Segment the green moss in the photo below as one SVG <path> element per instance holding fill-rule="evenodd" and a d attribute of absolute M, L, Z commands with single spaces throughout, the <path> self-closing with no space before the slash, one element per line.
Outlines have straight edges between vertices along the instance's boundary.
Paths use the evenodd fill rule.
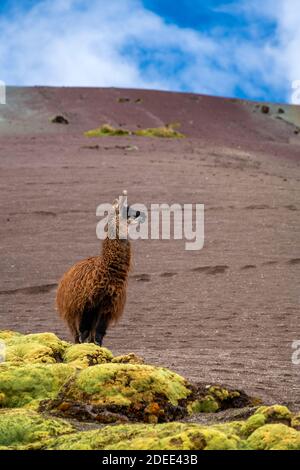
<path fill-rule="evenodd" d="M 74 368 L 66 364 L 36 364 L 20 366 L 13 366 L 8 363 L 4 363 L 0 365 L 0 407 L 10 407 L 37 406 L 39 401 L 42 400 L 56 397 L 61 387 L 74 373 Z"/>
<path fill-rule="evenodd" d="M 252 399 L 243 392 L 238 390 L 232 390 L 216 385 L 209 385 L 207 386 L 200 384 L 194 388 L 194 400 L 189 403 L 188 408 L 190 414 L 203 412 L 212 413 L 229 408 L 240 408 L 252 404 Z"/>
<path fill-rule="evenodd" d="M 186 136 L 185 135 L 177 131 L 174 125 L 170 124 L 171 125 L 161 126 L 163 127 L 154 128 L 140 129 L 134 132 L 134 134 L 138 136 L 149 137 L 171 138 L 183 138 Z"/>
<path fill-rule="evenodd" d="M 47 446 L 48 449 L 65 450 L 85 449 L 86 450 L 184 450 L 212 450 L 227 449 L 233 450 L 239 448 L 240 444 L 240 439 L 236 436 L 227 436 L 223 433 L 217 430 L 207 428 L 199 425 L 175 422 L 155 425 L 132 424 L 128 425 L 108 426 L 100 430 L 84 432 L 65 437 L 60 437 L 49 442 Z"/>
<path fill-rule="evenodd" d="M 35 449 L 40 448 L 47 439 L 56 437 L 62 434 L 70 433 L 74 431 L 73 427 L 68 423 L 59 419 L 53 419 L 47 418 L 32 410 L 20 409 L 6 410 L 0 410 L 0 445 L 3 449 L 6 446 L 11 449 L 18 448 Z"/>
<path fill-rule="evenodd" d="M 144 360 L 140 357 L 136 355 L 133 353 L 127 353 L 129 354 L 114 357 L 112 360 L 113 363 L 122 363 L 139 364 L 143 364 L 144 362 Z"/>
<path fill-rule="evenodd" d="M 67 348 L 64 353 L 63 358 L 64 362 L 72 364 L 73 366 L 81 368 L 104 363 L 110 362 L 113 358 L 112 353 L 107 349 L 103 347 L 100 347 L 92 343 L 86 343 L 80 344 L 73 345 Z"/>
<path fill-rule="evenodd" d="M 81 408 L 81 414 L 87 413 L 87 409 L 93 412 L 94 419 L 101 420 L 101 414 L 105 410 L 109 412 L 119 413 L 134 420 L 153 422 L 162 421 L 186 414 L 186 408 L 180 405 L 180 401 L 186 399 L 191 393 L 185 380 L 179 375 L 164 368 L 146 365 L 130 364 L 109 363 L 94 366 L 82 370 L 69 384 L 60 395 L 60 401 L 49 402 L 47 409 L 52 411 L 56 409 L 60 411 L 65 409 L 68 415 Z"/>
<path fill-rule="evenodd" d="M 127 136 L 132 135 L 146 137 L 174 138 L 182 138 L 186 136 L 175 129 L 180 126 L 178 124 L 171 124 L 160 127 L 154 128 L 139 129 L 134 131 L 129 130 L 121 128 L 116 128 L 108 124 L 105 124 L 95 129 L 91 130 L 85 132 L 84 135 L 88 137 L 94 137 L 117 136 Z"/>
<path fill-rule="evenodd" d="M 258 414 L 263 415 L 265 418 L 265 423 L 281 422 L 285 424 L 291 425 L 292 414 L 289 409 L 285 406 L 279 405 L 273 405 L 271 406 L 262 406 L 257 409 L 255 413 Z"/>
<path fill-rule="evenodd" d="M 84 135 L 88 137 L 93 137 L 112 136 L 126 136 L 130 135 L 130 131 L 120 128 L 115 128 L 109 124 L 105 124 L 100 127 L 92 130 L 90 130 L 85 132 Z"/>
<path fill-rule="evenodd" d="M 255 431 L 247 438 L 247 443 L 251 449 L 258 450 L 300 450 L 300 432 L 283 424 L 266 424 Z"/>
<path fill-rule="evenodd" d="M 21 334 L 11 335 L 6 335 L 5 343 L 6 345 L 6 361 L 14 364 L 33 363 L 54 363 L 58 360 L 61 360 L 64 352 L 68 345 L 68 343 L 59 339 L 54 333 L 40 333 L 39 334 L 19 335 Z"/>
<path fill-rule="evenodd" d="M 112 363 L 100 365 L 93 368 L 82 371 L 78 376 L 75 383 L 79 390 L 90 395 L 91 400 L 97 402 L 106 403 L 110 401 L 115 404 L 131 403 L 133 396 L 135 401 L 152 401 L 155 395 L 163 395 L 172 405 L 177 405 L 179 400 L 187 397 L 190 393 L 186 385 L 186 381 L 179 375 L 164 368 L 156 367 L 145 365 L 121 364 Z"/>
<path fill-rule="evenodd" d="M 200 400 L 196 400 L 193 402 L 189 404 L 188 409 L 190 414 L 205 412 L 208 413 L 213 413 L 219 410 L 219 405 L 215 398 L 209 395 L 207 395 Z"/>
<path fill-rule="evenodd" d="M 300 413 L 295 414 L 292 418 L 291 425 L 291 426 L 297 430 L 300 431 Z"/>
<path fill-rule="evenodd" d="M 262 414 L 254 414 L 254 415 L 247 419 L 245 423 L 243 423 L 243 425 L 241 429 L 241 434 L 246 437 L 247 437 L 251 434 L 257 429 L 266 424 L 266 417 Z"/>
<path fill-rule="evenodd" d="M 3 330 L 1 331 L 0 332 L 0 340 L 7 342 L 15 338 L 23 336 L 21 333 L 16 332 L 8 330 Z"/>

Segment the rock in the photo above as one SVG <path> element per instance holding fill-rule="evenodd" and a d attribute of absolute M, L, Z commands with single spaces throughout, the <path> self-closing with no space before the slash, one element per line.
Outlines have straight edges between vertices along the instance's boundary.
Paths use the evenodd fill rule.
<path fill-rule="evenodd" d="M 268 114 L 270 110 L 270 107 L 266 105 L 262 105 L 261 108 L 261 112 L 264 114 Z"/>
<path fill-rule="evenodd" d="M 283 108 L 278 108 L 278 112 L 277 110 L 278 114 L 284 114 L 285 112 Z"/>
<path fill-rule="evenodd" d="M 69 124 L 69 123 L 68 119 L 61 115 L 58 115 L 54 116 L 51 120 L 52 123 L 65 124 L 65 125 Z"/>

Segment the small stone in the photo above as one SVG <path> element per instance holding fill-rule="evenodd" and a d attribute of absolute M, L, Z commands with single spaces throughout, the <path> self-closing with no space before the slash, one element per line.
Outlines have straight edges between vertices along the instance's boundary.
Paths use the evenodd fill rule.
<path fill-rule="evenodd" d="M 54 123 L 63 124 L 67 124 L 65 125 L 69 124 L 69 123 L 68 119 L 61 115 L 57 115 L 51 119 L 51 122 Z"/>
<path fill-rule="evenodd" d="M 268 114 L 270 110 L 269 106 L 265 105 L 262 105 L 261 108 L 261 112 L 264 114 Z"/>

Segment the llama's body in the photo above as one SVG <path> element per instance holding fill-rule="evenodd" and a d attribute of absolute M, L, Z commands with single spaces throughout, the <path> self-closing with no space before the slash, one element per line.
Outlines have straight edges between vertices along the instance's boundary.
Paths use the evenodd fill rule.
<path fill-rule="evenodd" d="M 130 267 L 131 253 L 130 242 L 126 239 L 112 239 L 108 237 L 103 241 L 102 255 L 89 258 L 77 263 L 65 273 L 59 284 L 57 294 L 57 305 L 60 315 L 67 323 L 74 338 L 75 342 L 92 342 L 101 345 L 108 325 L 117 321 L 123 313 L 126 300 L 127 279 Z"/>

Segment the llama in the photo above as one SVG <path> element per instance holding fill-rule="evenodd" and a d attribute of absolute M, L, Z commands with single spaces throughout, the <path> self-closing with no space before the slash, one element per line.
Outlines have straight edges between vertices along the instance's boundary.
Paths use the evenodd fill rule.
<path fill-rule="evenodd" d="M 132 210 L 126 205 L 127 197 L 127 192 L 123 190 L 123 195 L 119 200 L 115 200 L 108 216 L 108 222 L 106 228 L 107 235 L 103 242 L 101 255 L 91 257 L 77 263 L 64 274 L 58 286 L 56 301 L 58 311 L 61 317 L 66 321 L 73 336 L 75 343 L 91 342 L 101 346 L 108 326 L 112 323 L 116 323 L 121 316 L 125 307 L 128 275 L 130 269 L 131 255 L 131 247 L 128 238 L 128 225 L 141 223 L 142 214 L 138 211 L 131 215 Z"/>

